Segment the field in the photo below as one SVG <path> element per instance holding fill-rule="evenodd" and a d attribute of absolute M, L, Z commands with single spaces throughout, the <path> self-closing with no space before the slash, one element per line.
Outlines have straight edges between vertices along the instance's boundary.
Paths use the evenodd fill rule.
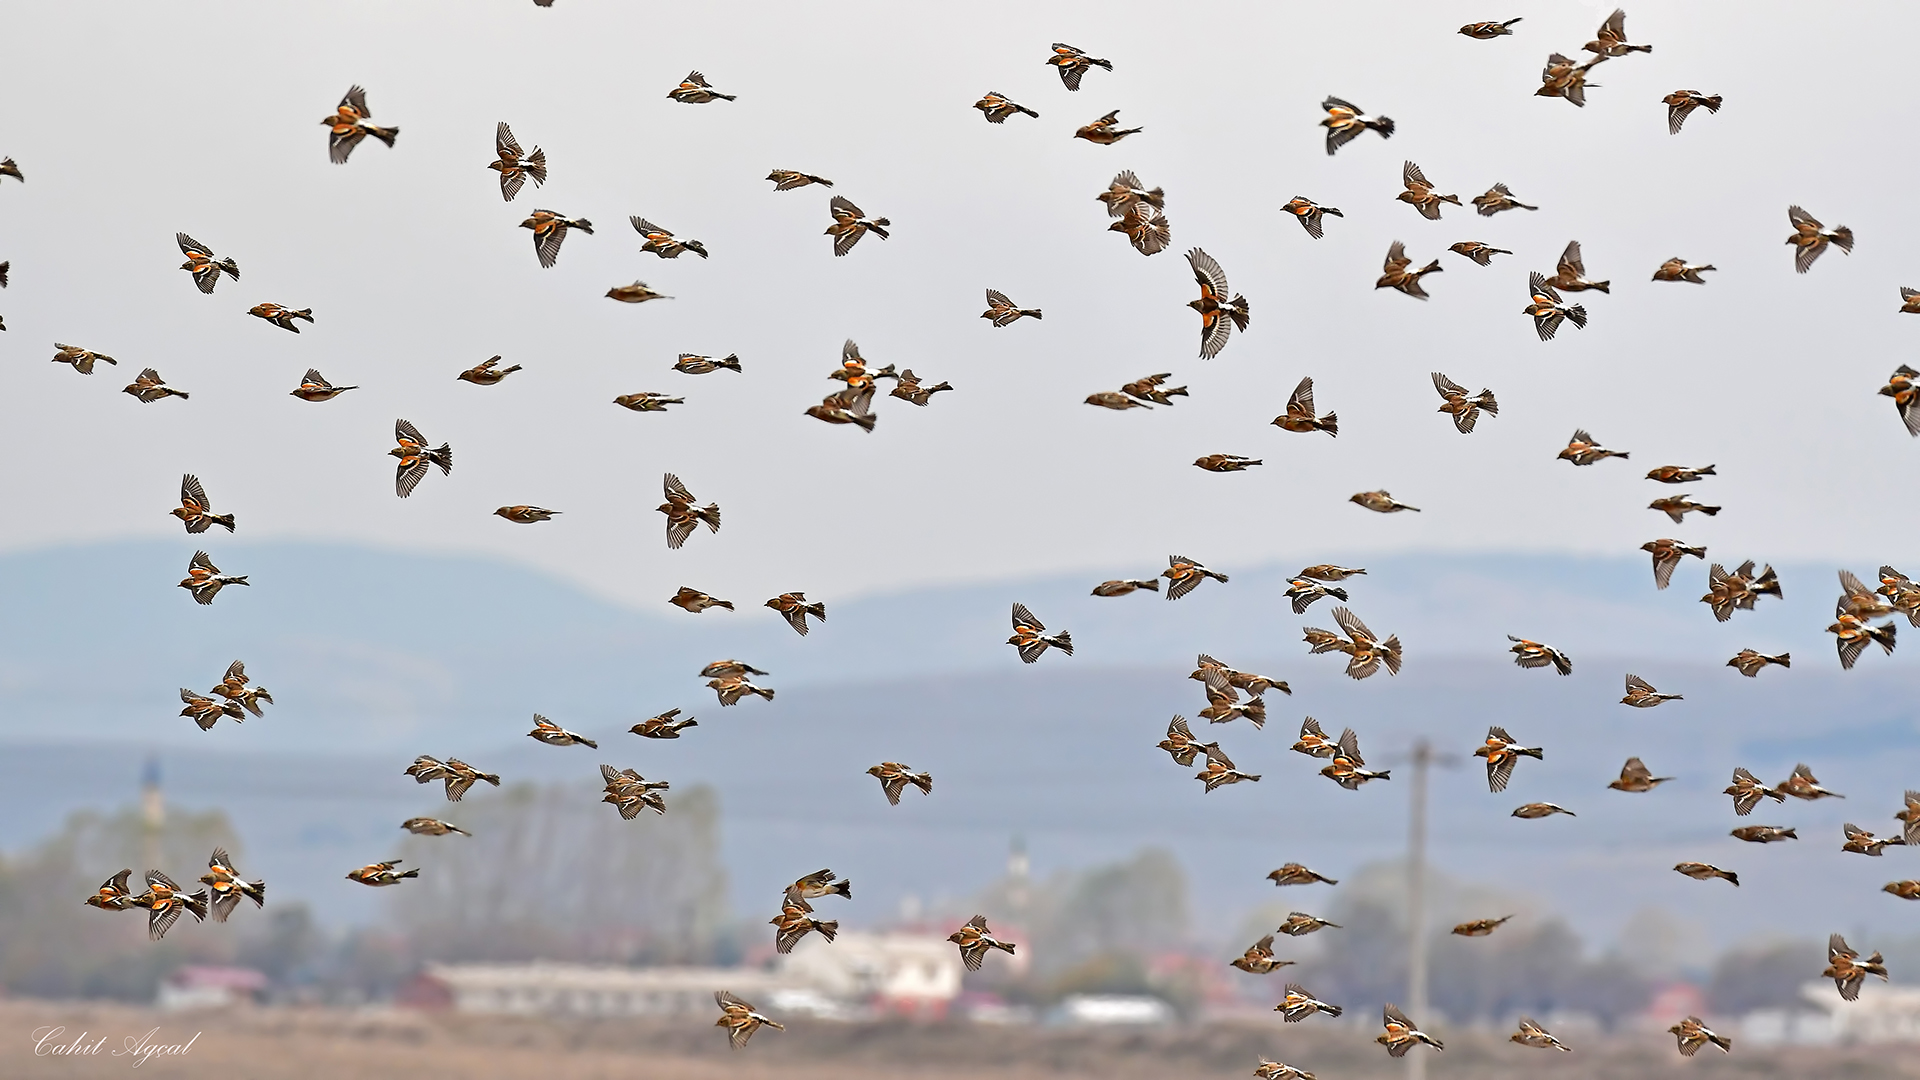
<path fill-rule="evenodd" d="M 349 1076 L 439 1080 L 538 1077 L 544 1080 L 707 1080 L 723 1076 L 741 1080 L 874 1080 L 906 1074 L 927 1080 L 1068 1078 L 1246 1077 L 1263 1054 L 1310 1069 L 1325 1080 L 1401 1077 L 1406 1071 L 1355 1028 L 1254 1022 L 1142 1031 L 798 1022 L 788 1032 L 763 1031 L 745 1051 L 730 1052 L 720 1032 L 700 1022 L 533 1020 L 410 1013 L 267 1009 L 179 1014 L 85 1003 L 0 1001 L 1 1073 L 19 1079 L 124 1077 L 134 1058 L 111 1056 L 125 1038 L 159 1028 L 155 1041 L 170 1044 L 201 1033 L 185 1056 L 150 1058 L 135 1075 L 165 1079 L 221 1075 L 254 1080 Z M 1458 1033 L 1428 1062 L 1430 1078 L 1609 1080 L 1674 1076 L 1870 1080 L 1920 1077 L 1920 1046 L 1746 1050 L 1682 1060 L 1665 1035 L 1639 1034 L 1580 1046 L 1571 1054 L 1524 1050 L 1490 1034 Z M 83 1030 L 108 1042 L 96 1055 L 76 1057 L 34 1057 L 31 1032 L 50 1024 L 66 1025 L 69 1042 Z"/>

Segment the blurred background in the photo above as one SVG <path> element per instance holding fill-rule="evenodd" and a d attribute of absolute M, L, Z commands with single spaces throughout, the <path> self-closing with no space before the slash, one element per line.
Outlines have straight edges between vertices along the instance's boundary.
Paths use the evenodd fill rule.
<path fill-rule="evenodd" d="M 714 1069 L 711 991 L 729 986 L 795 1029 L 753 1043 L 763 1069 L 912 1060 L 935 1072 L 1249 1070 L 1261 1054 L 1349 1076 L 1388 1068 L 1371 1039 L 1382 1002 L 1427 999 L 1422 1026 L 1451 1040 L 1434 1073 L 1581 1066 L 1500 1043 L 1521 1013 L 1629 1072 L 1678 1065 L 1663 1029 L 1690 1011 L 1773 1055 L 1738 1067 L 1894 1069 L 1920 1032 L 1920 930 L 1885 882 L 1920 877 L 1916 853 L 1842 854 L 1844 822 L 1887 835 L 1919 771 L 1913 657 L 1876 651 L 1843 673 L 1826 633 L 1838 569 L 1913 568 L 1920 512 L 1901 494 L 1916 446 L 1876 388 L 1914 354 L 1899 303 L 1912 220 L 1895 77 L 1920 16 L 1905 4 L 1703 3 L 1630 9 L 1629 38 L 1656 48 L 1596 67 L 1586 109 L 1531 95 L 1547 52 L 1578 53 L 1612 4 L 1225 4 L 1196 14 L 1122 1 L 987 12 L 929 5 L 716 3 L 653 11 L 589 0 L 289 6 L 102 2 L 12 12 L 1 50 L 0 145 L 28 182 L 0 181 L 0 390 L 15 509 L 0 526 L 0 980 L 10 1059 L 43 1022 L 207 1028 L 188 1065 L 374 1039 L 393 1071 L 432 1076 L 463 1045 L 565 1045 L 572 1076 L 641 1052 L 691 1077 Z M 80 904 L 121 866 L 193 879 L 216 844 L 269 887 L 266 907 L 147 941 L 141 919 Z M 1257 782 L 1207 793 L 1153 744 L 1207 702 L 1189 675 L 1197 652 L 1287 681 L 1264 728 L 1205 727 Z M 1320 561 L 1368 568 L 1345 584 L 1355 613 L 1406 644 L 1405 670 L 1356 683 L 1299 640 L 1335 603 L 1292 614 L 1285 579 Z M 873 435 L 805 418 L 851 337 L 870 359 L 955 384 L 926 410 L 882 397 Z M 1666 535 L 1778 569 L 1785 595 L 1715 623 L 1696 560 L 1657 592 L 1639 544 Z M 1541 344 L 1522 313 L 1526 280 L 1576 238 L 1611 294 L 1583 293 L 1591 324 Z M 1217 360 L 1196 360 L 1187 248 L 1218 258 L 1254 317 Z M 1165 190 L 1175 249 L 1143 262 L 1093 199 L 1122 168 Z M 856 885 L 814 905 L 843 932 L 778 957 L 768 922 L 787 883 L 827 865 Z M 1501 180 L 1539 211 L 1425 220 L 1393 201 L 1406 158 L 1463 201 Z M 1384 782 L 1344 792 L 1288 747 L 1304 717 L 1355 731 Z M 178 715 L 178 689 L 208 690 L 236 658 L 275 698 L 264 716 L 203 731 Z M 384 455 L 395 416 L 455 446 L 458 468 L 396 501 Z M 832 259 L 824 189 L 773 192 L 770 167 L 819 173 L 894 232 Z M 1802 761 L 1845 798 L 1734 813 L 1721 790 L 1737 765 L 1775 784 Z M 400 137 L 330 166 L 319 121 L 352 83 Z M 725 529 L 668 552 L 652 507 L 663 471 L 724 508 Z M 1845 1007 L 1819 979 L 1829 932 L 1885 955 L 1894 978 Z M 1182 599 L 1088 596 L 1100 580 L 1153 576 L 1176 551 L 1230 575 Z M 549 156 L 552 180 L 504 205 L 487 165 L 497 120 Z M 625 822 L 599 800 L 601 762 L 670 781 L 667 815 Z M 1861 238 L 1799 277 L 1782 242 L 1791 202 Z M 1463 438 L 1435 410 L 1429 371 L 1497 392 L 1503 410 Z M 1443 264 L 1426 304 L 1368 286 L 1392 240 Z M 1340 924 L 1275 947 L 1295 967 L 1256 977 L 1226 965 L 1294 910 Z M 453 803 L 402 774 L 415 756 L 457 757 L 504 778 Z M 1191 389 L 1174 407 L 1111 414 L 1080 399 L 1159 370 Z M 1493 796 L 1472 753 L 1490 723 L 1545 751 Z M 721 656 L 760 666 L 778 696 L 722 709 L 697 673 Z M 1318 102 L 1331 92 L 1397 121 L 1327 157 Z M 594 221 L 543 271 L 516 224 L 538 206 Z M 1017 600 L 1078 646 L 1027 668 L 1003 642 Z M 203 297 L 178 270 L 177 230 L 238 261 L 245 276 Z M 1021 951 L 966 974 L 944 936 L 977 911 Z M 200 608 L 173 587 L 198 547 L 252 583 Z M 186 537 L 166 512 L 186 471 L 239 528 Z M 1268 426 L 1303 375 L 1341 425 L 1338 440 Z M 714 257 L 655 262 L 621 219 L 632 213 L 706 242 Z M 865 768 L 886 759 L 934 773 L 935 791 L 890 808 Z M 1270 1010 L 1290 976 L 1348 1012 L 1282 1029 Z M 1060 39 L 1114 61 L 1069 95 L 1042 62 Z M 1546 641 L 1574 656 L 1572 677 L 1513 667 L 1506 634 Z M 1633 457 L 1576 470 L 1553 456 L 1577 426 Z M 798 588 L 830 615 L 802 639 L 761 602 Z M 1660 97 L 1680 86 L 1726 97 L 1670 137 Z M 1315 243 L 1277 208 L 1297 193 L 1345 210 Z M 987 286 L 1048 314 L 1002 330 L 975 318 Z M 193 397 L 141 406 L 115 390 L 147 365 Z M 739 100 L 688 107 L 664 96 L 693 67 Z M 635 739 L 625 729 L 671 707 L 699 721 L 676 742 Z M 1110 108 L 1144 132 L 1109 148 L 1070 135 Z M 601 742 L 597 751 L 524 739 L 536 711 Z M 1685 698 L 1645 712 L 1617 704 L 1628 671 Z M 46 362 L 58 340 L 116 356 L 88 378 Z M 991 88 L 1039 111 L 993 127 L 966 106 Z M 1647 281 L 1671 255 L 1719 266 L 1705 287 Z M 297 338 L 243 314 L 261 300 L 315 312 Z M 1676 526 L 1644 504 L 1677 492 L 1726 509 Z M 1607 790 L 1628 755 L 1673 780 L 1648 794 Z M 355 391 L 320 405 L 287 396 L 309 366 Z M 1670 489 L 1640 478 L 1660 463 L 1719 466 L 1705 483 Z M 392 858 L 422 877 L 375 891 L 344 874 Z M 674 373 L 678 353 L 739 354 L 744 373 Z M 524 369 L 489 389 L 453 377 L 493 353 Z M 686 397 L 672 412 L 635 415 L 609 402 L 640 389 Z M 1724 665 L 1742 647 L 1794 658 L 1750 681 Z M 1267 872 L 1300 861 L 1339 883 L 1275 890 Z M 1264 458 L 1251 472 L 1214 476 L 1188 463 L 1216 451 Z M 683 584 L 735 602 L 694 617 L 664 603 Z M 1378 517 L 1345 500 L 1379 487 L 1423 510 Z M 1756 823 L 1795 827 L 1798 842 L 1744 845 L 1727 830 Z M 638 277 L 675 299 L 628 307 L 601 295 Z M 1486 269 L 1444 251 L 1466 238 L 1513 250 Z M 1425 816 L 1424 899 L 1409 895 L 1414 815 Z M 1513 37 L 1471 42 L 1460 24 L 1519 14 Z M 1737 870 L 1740 887 L 1672 874 L 1683 859 Z M 474 836 L 409 837 L 402 819 L 440 816 Z M 511 502 L 563 511 L 532 528 L 489 516 Z M 1455 922 L 1509 915 L 1491 938 L 1449 936 Z M 1513 807 L 1540 799 L 1578 815 L 1517 821 Z M 1131 1058 L 1074 1031 L 1148 1039 Z"/>

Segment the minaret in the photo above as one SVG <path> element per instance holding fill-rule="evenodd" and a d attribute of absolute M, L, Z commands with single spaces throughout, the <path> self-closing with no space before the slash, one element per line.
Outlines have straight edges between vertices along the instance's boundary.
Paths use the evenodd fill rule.
<path fill-rule="evenodd" d="M 160 840 L 165 820 L 165 805 L 161 785 L 161 770 L 157 756 L 149 756 L 141 773 L 142 849 L 145 866 L 138 872 L 144 874 L 145 870 L 158 868 L 160 860 Z"/>

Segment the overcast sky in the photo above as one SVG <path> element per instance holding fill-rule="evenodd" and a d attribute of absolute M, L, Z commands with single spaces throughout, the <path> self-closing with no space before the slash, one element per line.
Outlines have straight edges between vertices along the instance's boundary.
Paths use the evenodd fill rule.
<path fill-rule="evenodd" d="M 182 536 L 167 514 L 181 472 L 196 471 L 245 538 L 326 538 L 510 556 L 652 606 L 682 583 L 726 593 L 803 587 L 819 597 L 1084 567 L 1097 577 L 1148 574 L 1173 550 L 1219 565 L 1426 548 L 1628 553 L 1658 535 L 1729 546 L 1771 559 L 1898 560 L 1920 527 L 1908 466 L 1920 452 L 1876 390 L 1897 363 L 1916 361 L 1920 318 L 1896 314 L 1915 229 L 1905 71 L 1920 15 L 1911 4 L 1698 3 L 1630 6 L 1629 36 L 1656 48 L 1598 67 L 1586 109 L 1532 95 L 1548 52 L 1578 53 L 1611 3 L 1221 4 L 1192 10 L 1111 0 L 993 8 L 899 3 L 638 5 L 607 0 L 414 0 L 307 5 L 90 3 L 16 8 L 0 51 L 0 155 L 17 159 L 28 182 L 0 181 L 0 260 L 12 261 L 12 287 L 0 294 L 0 447 L 17 468 L 0 543 L 11 549 L 126 536 Z M 849 336 L 872 358 L 956 385 L 925 410 L 882 397 L 876 434 L 808 419 Z M 1541 344 L 1523 313 L 1526 279 L 1576 237 L 1613 295 L 1583 294 L 1592 323 Z M 1185 249 L 1204 245 L 1252 302 L 1253 324 L 1214 361 L 1201 361 Z M 1175 246 L 1148 260 L 1111 235 L 1095 195 L 1122 168 L 1165 190 Z M 1464 201 L 1502 180 L 1540 211 L 1425 220 L 1394 198 L 1405 158 Z M 895 232 L 833 259 L 824 189 L 776 193 L 762 177 L 774 166 L 817 172 Z M 389 436 L 400 415 L 456 449 L 456 471 L 395 499 Z M 330 165 L 321 120 L 353 82 L 400 138 Z M 725 510 L 725 529 L 669 553 L 655 506 L 668 469 Z M 497 120 L 549 154 L 551 181 L 506 205 L 487 164 Z M 1639 478 L 1660 463 L 1719 466 L 1720 477 L 1684 490 L 1727 511 L 1677 528 L 1644 504 L 1673 490 Z M 1318 102 L 1331 92 L 1398 121 L 1399 132 L 1324 154 Z M 1798 277 L 1784 241 L 1791 202 L 1860 238 Z M 1086 395 L 1161 370 L 1192 389 L 1176 408 L 1112 413 L 1080 403 Z M 1438 413 L 1428 371 L 1497 391 L 1503 411 L 1464 438 Z M 1370 287 L 1393 239 L 1442 264 L 1427 303 Z M 238 260 L 244 276 L 203 297 L 177 267 L 176 230 Z M 518 222 L 538 206 L 595 221 L 544 271 Z M 1342 425 L 1338 440 L 1267 426 L 1306 374 Z M 711 260 L 641 255 L 630 213 L 707 242 Z M 1114 61 L 1070 94 L 1043 62 L 1058 39 Z M 1553 456 L 1580 425 L 1633 459 L 1576 470 Z M 1346 210 L 1317 243 L 1277 209 L 1296 193 Z M 1146 131 L 1110 148 L 1071 139 L 1074 128 L 1113 108 Z M 1726 97 L 1669 137 L 1661 96 L 1683 86 Z M 147 364 L 194 397 L 142 406 L 117 391 Z M 978 319 L 987 286 L 1047 313 L 1004 330 Z M 693 67 L 740 100 L 688 107 L 665 95 Z M 740 355 L 746 372 L 691 377 L 668 370 L 678 352 Z M 358 390 L 323 405 L 287 396 L 309 365 Z M 117 356 L 89 379 L 48 362 L 57 340 Z M 1040 112 L 995 127 L 969 106 L 991 88 Z M 1719 266 L 1704 287 L 1647 280 L 1673 255 Z M 244 314 L 262 300 L 315 311 L 298 337 Z M 487 389 L 454 377 L 495 352 L 526 369 Z M 669 414 L 629 414 L 610 399 L 640 389 L 686 396 Z M 1345 498 L 1382 486 L 1425 512 L 1378 517 Z M 1466 21 L 1520 14 L 1515 36 L 1477 43 L 1454 33 Z M 1189 462 L 1212 451 L 1266 458 L 1244 475 L 1207 475 Z M 555 523 L 521 528 L 488 515 L 521 501 L 564 511 Z M 678 299 L 627 307 L 602 294 L 639 277 Z M 1470 238 L 1518 252 L 1483 269 L 1444 249 Z"/>

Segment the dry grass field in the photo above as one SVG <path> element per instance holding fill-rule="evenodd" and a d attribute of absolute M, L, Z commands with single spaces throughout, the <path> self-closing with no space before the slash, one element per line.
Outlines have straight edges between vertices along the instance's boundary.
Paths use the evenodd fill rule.
<path fill-rule="evenodd" d="M 489 1080 L 496 1077 L 537 1077 L 541 1080 L 878 1080 L 906 1075 L 926 1080 L 1043 1080 L 1051 1078 L 1247 1077 L 1262 1054 L 1308 1068 L 1325 1080 L 1401 1077 L 1406 1070 L 1353 1028 L 1244 1023 L 1140 1031 L 798 1022 L 788 1032 L 763 1031 L 745 1051 L 729 1052 L 721 1032 L 697 1022 L 569 1021 L 266 1008 L 178 1015 L 95 1003 L 0 1001 L 0 1074 L 13 1080 L 77 1080 L 134 1075 L 162 1080 L 219 1075 L 245 1080 L 300 1080 L 317 1077 Z M 1636 1080 L 1669 1076 L 1859 1080 L 1920 1078 L 1920 1047 L 1744 1049 L 1737 1042 L 1734 1055 L 1681 1059 L 1665 1036 L 1643 1035 L 1584 1045 L 1566 1055 L 1516 1048 L 1490 1035 L 1457 1032 L 1429 1064 L 1430 1078 Z M 33 1031 L 64 1024 L 69 1043 L 83 1030 L 108 1042 L 95 1056 L 34 1056 Z M 157 1026 L 157 1042 L 170 1043 L 201 1033 L 186 1056 L 152 1058 L 140 1064 L 111 1051 Z"/>

